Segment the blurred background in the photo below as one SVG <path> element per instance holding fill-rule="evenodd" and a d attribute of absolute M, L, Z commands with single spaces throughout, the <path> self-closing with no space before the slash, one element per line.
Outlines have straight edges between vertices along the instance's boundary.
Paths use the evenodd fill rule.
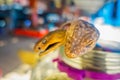
<path fill-rule="evenodd" d="M 119 4 L 120 6 L 120 0 L 0 0 L 0 75 L 2 80 L 28 80 L 27 78 L 21 79 L 17 79 L 21 77 L 17 72 L 15 73 L 16 68 L 18 70 L 26 70 L 30 68 L 25 66 L 20 66 L 23 64 L 19 58 L 18 54 L 21 49 L 23 52 L 34 53 L 33 50 L 34 43 L 40 39 L 49 32 L 58 29 L 62 23 L 64 23 L 67 21 L 76 19 L 80 18 L 89 22 L 93 24 L 97 27 L 100 32 L 100 38 L 98 41 L 96 46 L 105 51 L 118 52 L 119 54 L 120 50 L 120 36 L 119 38 L 120 32 L 120 9 Z M 14 79 L 13 74 L 13 73 L 10 72 L 14 72 L 14 75 L 18 75 Z M 8 74 L 10 75 L 6 77 L 7 73 Z"/>

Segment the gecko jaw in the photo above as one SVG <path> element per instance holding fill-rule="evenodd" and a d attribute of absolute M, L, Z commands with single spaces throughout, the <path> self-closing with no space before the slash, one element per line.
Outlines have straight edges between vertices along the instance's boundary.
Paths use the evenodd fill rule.
<path fill-rule="evenodd" d="M 59 42 L 58 42 L 48 45 L 46 49 L 44 50 L 40 50 L 38 54 L 39 54 L 39 56 L 43 55 L 45 53 L 46 54 L 51 51 L 55 48 L 61 43 Z"/>

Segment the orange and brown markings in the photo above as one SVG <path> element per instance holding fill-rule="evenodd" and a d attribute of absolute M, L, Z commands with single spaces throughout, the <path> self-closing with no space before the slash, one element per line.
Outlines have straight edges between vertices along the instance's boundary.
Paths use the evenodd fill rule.
<path fill-rule="evenodd" d="M 76 57 L 80 55 L 82 55 L 94 48 L 94 47 L 99 36 L 99 33 L 95 27 L 91 24 L 82 20 L 77 20 L 72 22 L 71 23 L 71 24 L 67 30 L 66 32 L 67 33 L 65 34 L 70 36 L 66 36 L 65 50 L 65 54 L 69 57 L 72 58 Z"/>
<path fill-rule="evenodd" d="M 47 54 L 52 51 L 59 47 L 59 46 L 64 45 L 65 49 L 65 53 L 67 57 L 72 58 L 74 58 L 80 56 L 93 49 L 99 37 L 99 31 L 94 27 L 95 26 L 85 21 L 81 20 L 73 20 L 75 21 L 70 21 L 65 23 L 65 24 L 62 25 L 60 30 L 53 31 L 48 34 L 43 38 L 37 42 L 34 48 L 35 51 L 38 52 L 39 52 L 39 56 L 41 56 Z"/>

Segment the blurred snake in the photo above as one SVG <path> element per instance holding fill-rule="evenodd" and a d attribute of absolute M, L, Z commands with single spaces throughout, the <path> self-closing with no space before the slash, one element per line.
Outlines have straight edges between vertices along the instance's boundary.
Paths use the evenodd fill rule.
<path fill-rule="evenodd" d="M 100 34 L 99 35 L 99 31 L 98 31 L 95 26 L 90 23 L 83 20 L 79 20 L 79 19 L 77 20 L 69 21 L 63 24 L 60 29 L 53 31 L 50 32 L 45 36 L 37 42 L 36 43 L 34 47 L 34 51 L 40 54 L 39 55 L 39 56 L 43 56 L 56 49 L 62 45 L 64 45 L 65 49 L 64 47 L 65 55 L 69 58 L 75 58 L 82 55 L 86 53 L 94 48 L 96 43 L 98 39 Z"/>

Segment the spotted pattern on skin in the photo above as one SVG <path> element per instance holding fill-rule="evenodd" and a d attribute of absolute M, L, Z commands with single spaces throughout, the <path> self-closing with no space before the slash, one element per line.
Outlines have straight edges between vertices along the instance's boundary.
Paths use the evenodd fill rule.
<path fill-rule="evenodd" d="M 76 20 L 72 22 L 71 23 L 71 24 L 68 28 L 66 32 L 66 39 L 65 48 L 65 52 L 66 56 L 70 58 L 74 58 L 78 56 L 82 55 L 89 51 L 93 49 L 97 40 L 99 36 L 99 33 L 95 27 L 91 24 L 85 21 L 81 20 Z"/>
<path fill-rule="evenodd" d="M 72 21 L 67 22 L 61 26 L 60 30 L 58 30 L 51 32 L 43 38 L 38 41 L 34 47 L 34 51 L 40 54 L 38 55 L 41 56 L 42 56 L 49 53 L 50 51 L 54 50 L 58 47 L 62 45 L 64 45 L 65 49 L 65 53 L 68 58 L 75 58 L 84 54 L 89 51 L 93 49 L 95 45 L 97 40 L 99 37 L 99 31 L 94 27 L 95 26 L 85 21 L 81 20 L 74 20 Z"/>

